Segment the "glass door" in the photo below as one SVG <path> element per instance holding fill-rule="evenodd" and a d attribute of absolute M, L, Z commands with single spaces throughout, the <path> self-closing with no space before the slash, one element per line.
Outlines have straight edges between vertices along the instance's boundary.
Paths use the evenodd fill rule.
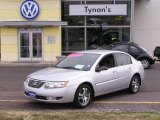
<path fill-rule="evenodd" d="M 42 52 L 42 32 L 26 31 L 22 32 L 20 32 L 19 37 L 19 60 L 24 61 L 41 61 L 43 57 Z"/>
<path fill-rule="evenodd" d="M 19 53 L 20 57 L 19 55 L 21 61 L 22 60 L 30 60 L 31 57 L 30 52 L 30 37 L 29 32 L 20 32 L 20 36 L 19 43 L 20 47 L 19 45 L 19 51 L 20 55 Z"/>
<path fill-rule="evenodd" d="M 42 58 L 42 33 L 40 32 L 33 32 L 32 35 L 32 59 L 37 60 Z"/>

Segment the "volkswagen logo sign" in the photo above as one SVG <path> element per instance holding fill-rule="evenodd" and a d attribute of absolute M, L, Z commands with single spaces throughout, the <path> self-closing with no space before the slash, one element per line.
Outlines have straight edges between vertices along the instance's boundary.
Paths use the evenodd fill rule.
<path fill-rule="evenodd" d="M 23 2 L 20 9 L 21 13 L 22 16 L 27 19 L 31 20 L 35 18 L 39 15 L 39 5 L 37 4 L 38 3 L 33 0 L 27 0 Z"/>

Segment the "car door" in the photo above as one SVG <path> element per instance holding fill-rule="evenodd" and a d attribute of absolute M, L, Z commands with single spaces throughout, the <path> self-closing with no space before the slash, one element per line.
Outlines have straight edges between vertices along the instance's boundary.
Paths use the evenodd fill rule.
<path fill-rule="evenodd" d="M 116 80 L 118 85 L 117 88 L 118 89 L 120 90 L 121 89 L 129 87 L 130 81 L 131 81 L 132 73 L 132 66 L 133 68 L 132 64 L 131 57 L 128 55 L 124 53 L 114 53 L 114 57 L 115 57 L 117 73 L 118 79 Z"/>
<path fill-rule="evenodd" d="M 97 65 L 96 69 L 101 67 L 105 67 L 108 69 L 104 69 L 100 71 L 95 72 L 94 78 L 93 78 L 95 86 L 95 96 L 101 95 L 107 93 L 108 93 L 114 90 L 117 86 L 116 81 L 118 78 L 117 70 L 115 64 L 115 62 L 113 54 L 109 54 L 111 55 L 107 55 L 103 57 Z"/>

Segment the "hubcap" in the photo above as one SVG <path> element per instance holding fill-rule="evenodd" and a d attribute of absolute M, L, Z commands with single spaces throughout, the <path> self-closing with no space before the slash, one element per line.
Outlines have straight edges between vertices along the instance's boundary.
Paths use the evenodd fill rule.
<path fill-rule="evenodd" d="M 89 102 L 91 98 L 91 96 L 90 92 L 88 88 L 82 88 L 79 93 L 78 98 L 79 103 L 83 106 L 87 105 Z"/>
<path fill-rule="evenodd" d="M 149 61 L 145 59 L 141 61 L 143 68 L 147 68 L 149 65 Z"/>
<path fill-rule="evenodd" d="M 137 92 L 139 88 L 139 82 L 138 78 L 134 78 L 132 82 L 132 90 L 135 92 Z"/>

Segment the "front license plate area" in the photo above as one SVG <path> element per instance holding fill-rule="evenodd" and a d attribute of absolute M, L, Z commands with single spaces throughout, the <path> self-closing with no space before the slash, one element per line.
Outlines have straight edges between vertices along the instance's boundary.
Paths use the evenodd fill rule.
<path fill-rule="evenodd" d="M 28 93 L 29 97 L 34 98 L 32 99 L 36 99 L 36 93 L 34 92 L 29 91 Z"/>

